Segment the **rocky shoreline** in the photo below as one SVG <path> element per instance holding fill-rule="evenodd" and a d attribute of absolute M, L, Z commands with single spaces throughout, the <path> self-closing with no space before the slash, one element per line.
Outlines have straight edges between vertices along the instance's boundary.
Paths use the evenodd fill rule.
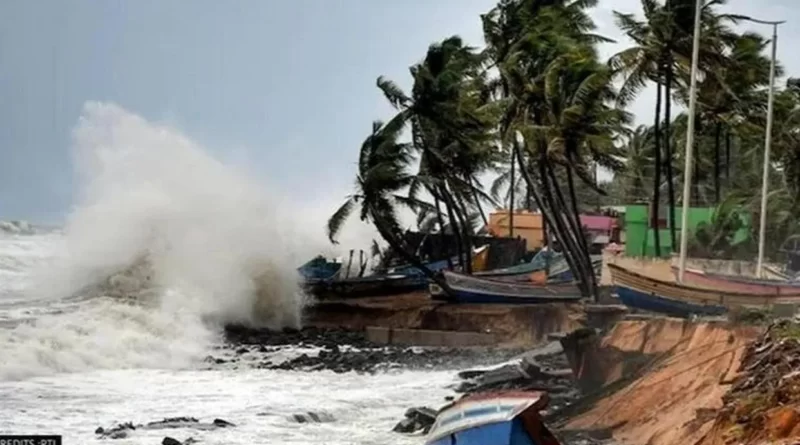
<path fill-rule="evenodd" d="M 308 372 L 322 371 L 372 373 L 401 369 L 452 370 L 459 381 L 454 388 L 453 394 L 442 401 L 442 406 L 434 408 L 422 406 L 410 407 L 394 428 L 397 433 L 426 433 L 434 421 L 437 413 L 463 396 L 489 391 L 506 390 L 530 390 L 547 392 L 551 399 L 544 416 L 557 414 L 559 410 L 573 403 L 581 397 L 560 344 L 556 341 L 532 350 L 482 347 L 460 348 L 433 348 L 389 346 L 371 343 L 362 331 L 308 327 L 298 331 L 287 329 L 279 332 L 228 325 L 225 331 L 226 349 L 234 351 L 236 355 L 229 359 L 234 363 L 243 361 L 244 356 L 261 356 L 250 360 L 251 365 L 259 368 Z M 288 348 L 313 350 L 287 359 L 272 361 L 267 357 Z M 604 434 L 576 437 L 568 443 L 603 443 Z M 309 413 L 308 420 L 314 422 L 315 413 Z M 210 358 L 215 362 L 226 359 Z"/>
<path fill-rule="evenodd" d="M 552 342 L 532 350 L 493 348 L 489 347 L 454 348 L 432 348 L 389 346 L 368 342 L 364 332 L 341 329 L 305 328 L 301 330 L 272 331 L 235 326 L 227 326 L 224 333 L 224 344 L 220 345 L 215 354 L 206 358 L 210 369 L 244 367 L 301 372 L 331 371 L 337 373 L 353 372 L 367 374 L 397 370 L 452 370 L 456 380 L 452 395 L 445 397 L 441 406 L 431 408 L 423 406 L 410 407 L 392 430 L 398 433 L 426 433 L 433 423 L 438 412 L 465 396 L 482 392 L 502 390 L 530 390 L 547 392 L 551 401 L 543 415 L 550 416 L 579 399 L 581 394 L 574 381 L 559 342 Z M 234 423 L 219 419 L 203 423 L 192 417 L 174 417 L 144 424 L 123 423 L 108 427 L 99 427 L 95 432 L 99 439 L 123 439 L 139 430 L 165 429 L 212 430 L 220 428 L 236 427 Z M 337 420 L 326 412 L 303 412 L 292 415 L 290 419 L 298 424 L 330 422 Z M 590 437 L 564 436 L 566 444 L 605 443 Z M 168 436 L 163 439 L 163 445 L 184 445 L 194 443 L 192 436 L 182 441 Z"/>
<path fill-rule="evenodd" d="M 271 331 L 263 329 L 253 329 L 240 326 L 228 326 L 225 330 L 226 351 L 234 351 L 235 356 L 206 358 L 210 363 L 217 364 L 248 362 L 250 366 L 265 369 L 303 371 L 321 371 L 371 373 L 396 369 L 454 370 L 478 366 L 487 366 L 506 361 L 525 352 L 523 349 L 508 349 L 480 347 L 470 348 L 429 348 L 380 345 L 370 342 L 362 331 L 312 327 L 296 330 Z M 289 348 L 309 351 L 291 357 L 276 359 L 277 353 Z"/>

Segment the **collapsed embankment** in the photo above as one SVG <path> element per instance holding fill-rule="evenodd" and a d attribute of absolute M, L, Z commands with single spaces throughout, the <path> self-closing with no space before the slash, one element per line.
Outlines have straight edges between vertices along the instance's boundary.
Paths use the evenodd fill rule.
<path fill-rule="evenodd" d="M 498 346 L 527 346 L 536 345 L 547 339 L 548 334 L 559 332 L 569 332 L 584 325 L 585 312 L 580 305 L 549 304 L 545 305 L 476 305 L 462 304 L 456 305 L 433 301 L 424 293 L 413 293 L 400 296 L 346 300 L 322 301 L 309 308 L 306 317 L 307 324 L 320 327 L 332 327 L 361 330 L 371 326 L 394 328 L 485 333 L 492 333 Z"/>
<path fill-rule="evenodd" d="M 800 442 L 800 325 L 785 320 L 770 326 L 764 334 L 748 346 L 740 366 L 740 373 L 723 399 L 723 406 L 713 418 L 713 426 L 697 445 L 721 445 L 733 443 L 747 445 L 776 444 L 795 444 Z"/>
<path fill-rule="evenodd" d="M 617 441 L 629 444 L 668 445 L 679 443 L 694 443 L 703 438 L 712 426 L 714 413 L 720 408 L 746 348 L 759 334 L 759 329 L 752 327 L 734 327 L 724 322 L 693 322 L 679 319 L 664 318 L 645 320 L 628 320 L 617 323 L 600 341 L 595 356 L 593 379 L 599 386 L 584 402 L 576 406 L 569 419 L 560 426 L 567 430 L 610 429 Z"/>

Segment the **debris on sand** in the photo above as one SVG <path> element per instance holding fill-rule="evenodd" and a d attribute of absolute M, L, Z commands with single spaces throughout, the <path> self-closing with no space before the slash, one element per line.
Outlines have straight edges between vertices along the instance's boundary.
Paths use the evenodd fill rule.
<path fill-rule="evenodd" d="M 794 444 L 800 437 L 800 363 L 800 323 L 783 320 L 772 324 L 755 342 L 749 345 L 743 357 L 739 370 L 739 375 L 728 392 L 723 398 L 723 407 L 717 413 L 713 428 L 700 443 L 706 445 L 728 443 L 752 444 L 769 443 L 791 439 Z"/>

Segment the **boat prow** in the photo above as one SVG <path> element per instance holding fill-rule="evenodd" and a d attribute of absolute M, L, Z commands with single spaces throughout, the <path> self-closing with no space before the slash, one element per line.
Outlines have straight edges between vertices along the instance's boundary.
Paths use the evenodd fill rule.
<path fill-rule="evenodd" d="M 491 443 L 514 445 L 561 445 L 544 424 L 539 413 L 547 406 L 549 399 L 546 393 L 529 391 L 502 391 L 465 397 L 439 413 L 429 433 L 426 445 L 485 445 Z"/>

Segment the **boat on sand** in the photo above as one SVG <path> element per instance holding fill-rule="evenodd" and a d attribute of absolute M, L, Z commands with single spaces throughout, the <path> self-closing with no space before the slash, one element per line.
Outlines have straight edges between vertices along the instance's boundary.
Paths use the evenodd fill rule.
<path fill-rule="evenodd" d="M 735 307 L 767 307 L 775 304 L 800 303 L 800 290 L 797 294 L 785 295 L 754 295 L 750 293 L 703 288 L 656 278 L 639 273 L 612 263 L 608 266 L 617 295 L 623 304 L 632 308 L 684 317 L 695 315 L 715 316 L 724 314 L 729 309 Z"/>
<path fill-rule="evenodd" d="M 543 285 L 492 280 L 475 276 L 465 275 L 449 271 L 442 271 L 446 283 L 453 291 L 454 295 L 447 295 L 441 287 L 434 283 L 429 284 L 432 299 L 464 303 L 493 304 L 533 304 L 555 302 L 574 302 L 582 299 L 578 287 L 572 284 Z"/>
<path fill-rule="evenodd" d="M 752 294 L 755 295 L 770 295 L 774 296 L 787 295 L 800 295 L 800 282 L 789 281 L 774 279 L 763 279 L 740 276 L 735 276 L 713 273 L 700 270 L 687 268 L 684 272 L 684 282 L 690 285 L 699 287 Z M 678 268 L 673 266 L 673 271 L 676 277 L 678 276 Z"/>

